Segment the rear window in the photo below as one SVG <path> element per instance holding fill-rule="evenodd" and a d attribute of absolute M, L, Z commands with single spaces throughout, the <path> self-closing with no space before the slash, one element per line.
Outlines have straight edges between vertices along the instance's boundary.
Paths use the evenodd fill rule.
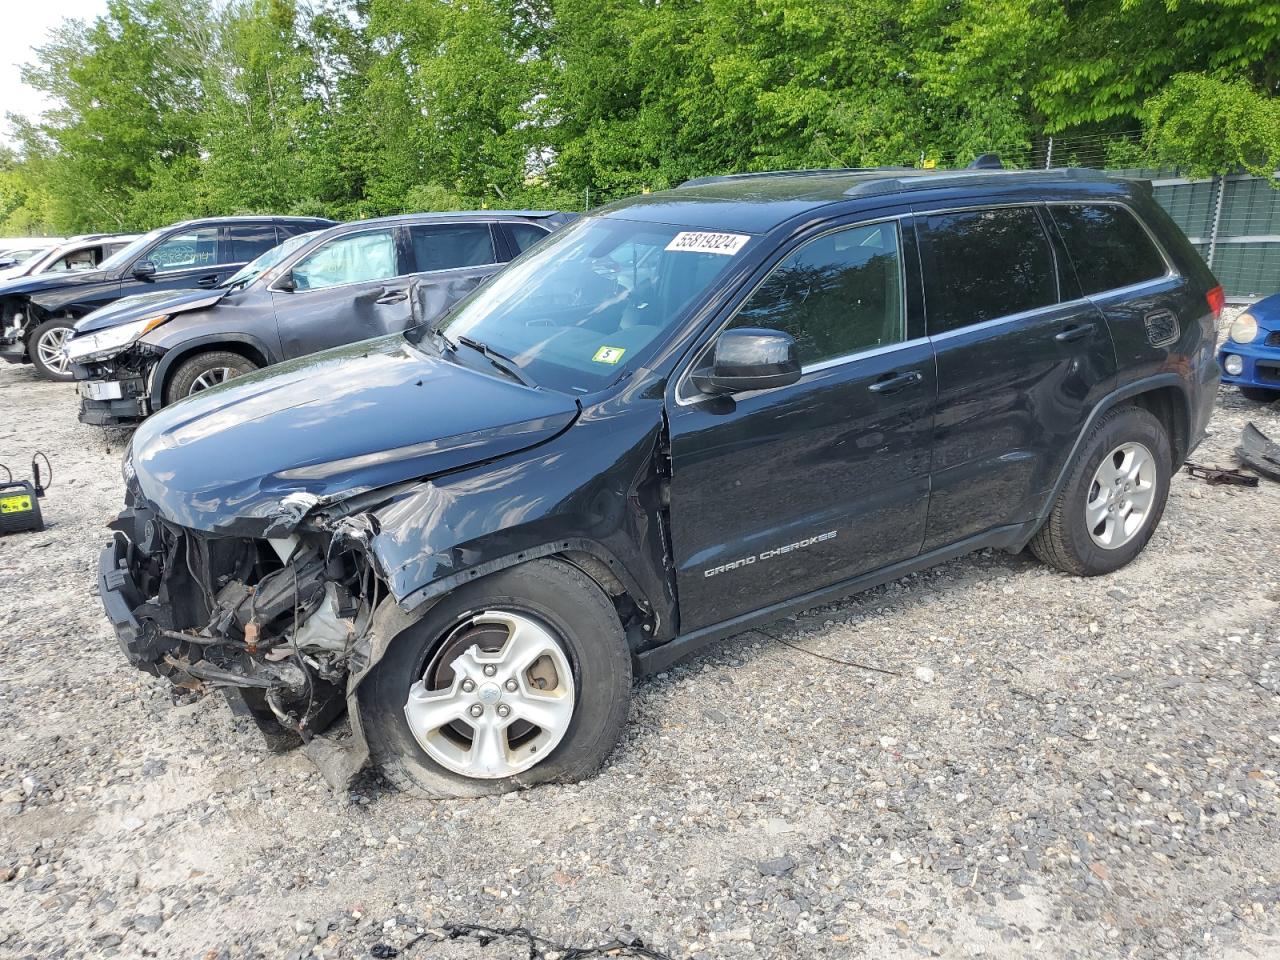
<path fill-rule="evenodd" d="M 512 223 L 508 225 L 518 253 L 522 252 L 548 235 L 548 231 L 531 224 L 519 223 Z"/>
<path fill-rule="evenodd" d="M 924 269 L 929 333 L 934 335 L 1005 316 L 1052 305 L 1058 302 L 1056 270 L 1052 249 L 1036 211 L 1028 206 L 965 211 L 925 216 L 918 221 Z"/>
<path fill-rule="evenodd" d="M 1049 209 L 1073 263 L 1084 294 L 1090 295 L 1158 278 L 1167 272 L 1166 264 L 1147 232 L 1130 212 L 1122 206 L 1106 204 L 1073 204 L 1069 205 L 1051 205 Z"/>
<path fill-rule="evenodd" d="M 417 273 L 492 264 L 496 261 L 491 231 L 487 223 L 472 224 L 411 225 L 409 230 Z"/>
<path fill-rule="evenodd" d="M 271 224 L 262 224 L 240 225 L 232 226 L 229 231 L 231 246 L 231 262 L 242 262 L 246 263 L 253 260 L 266 251 L 277 245 L 276 228 Z"/>

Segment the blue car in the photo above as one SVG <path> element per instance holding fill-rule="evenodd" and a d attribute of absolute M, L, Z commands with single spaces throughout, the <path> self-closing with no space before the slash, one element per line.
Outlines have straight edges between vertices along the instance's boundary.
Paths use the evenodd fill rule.
<path fill-rule="evenodd" d="M 1237 385 L 1244 396 L 1249 399 L 1264 402 L 1280 399 L 1280 293 L 1259 301 L 1237 316 L 1230 329 L 1228 339 L 1220 349 L 1218 359 L 1222 374 L 1222 382 Z"/>

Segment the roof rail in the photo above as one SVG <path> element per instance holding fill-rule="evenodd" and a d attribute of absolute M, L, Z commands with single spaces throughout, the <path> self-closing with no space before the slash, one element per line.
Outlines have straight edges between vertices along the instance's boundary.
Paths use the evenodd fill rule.
<path fill-rule="evenodd" d="M 908 175 L 867 180 L 853 185 L 843 192 L 847 196 L 864 196 L 900 192 L 919 186 L 930 185 L 944 186 L 960 181 L 979 184 L 988 184 L 1017 179 L 1049 179 L 1083 181 L 1107 180 L 1113 178 L 1105 172 L 1090 168 L 1071 167 L 1033 170 L 1022 170 L 1002 168 L 985 168 L 954 170 L 918 170 Z"/>
<path fill-rule="evenodd" d="M 727 182 L 733 182 L 772 177 L 815 177 L 867 173 L 902 171 L 913 169 L 905 166 L 882 166 L 878 167 L 796 169 L 738 173 L 700 177 L 687 180 L 679 184 L 677 189 Z"/>

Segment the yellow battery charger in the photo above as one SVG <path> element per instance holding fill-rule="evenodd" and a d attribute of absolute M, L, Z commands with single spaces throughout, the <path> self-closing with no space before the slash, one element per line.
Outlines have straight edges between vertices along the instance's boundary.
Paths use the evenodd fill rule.
<path fill-rule="evenodd" d="M 32 460 L 32 481 L 15 481 L 8 467 L 0 464 L 8 476 L 7 482 L 0 483 L 0 535 L 11 533 L 44 530 L 44 523 L 39 501 L 43 497 L 52 477 L 52 469 L 47 457 L 38 451 Z M 46 482 L 42 477 L 39 462 L 42 458 L 45 464 L 49 478 Z"/>

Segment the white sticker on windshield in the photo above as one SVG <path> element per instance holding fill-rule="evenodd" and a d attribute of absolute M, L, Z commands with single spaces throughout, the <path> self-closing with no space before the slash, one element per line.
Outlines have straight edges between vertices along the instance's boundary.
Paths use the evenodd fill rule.
<path fill-rule="evenodd" d="M 710 253 L 731 256 L 737 253 L 749 240 L 750 236 L 728 233 L 706 232 L 689 232 L 679 232 L 664 249 L 668 251 L 676 251 Z"/>

